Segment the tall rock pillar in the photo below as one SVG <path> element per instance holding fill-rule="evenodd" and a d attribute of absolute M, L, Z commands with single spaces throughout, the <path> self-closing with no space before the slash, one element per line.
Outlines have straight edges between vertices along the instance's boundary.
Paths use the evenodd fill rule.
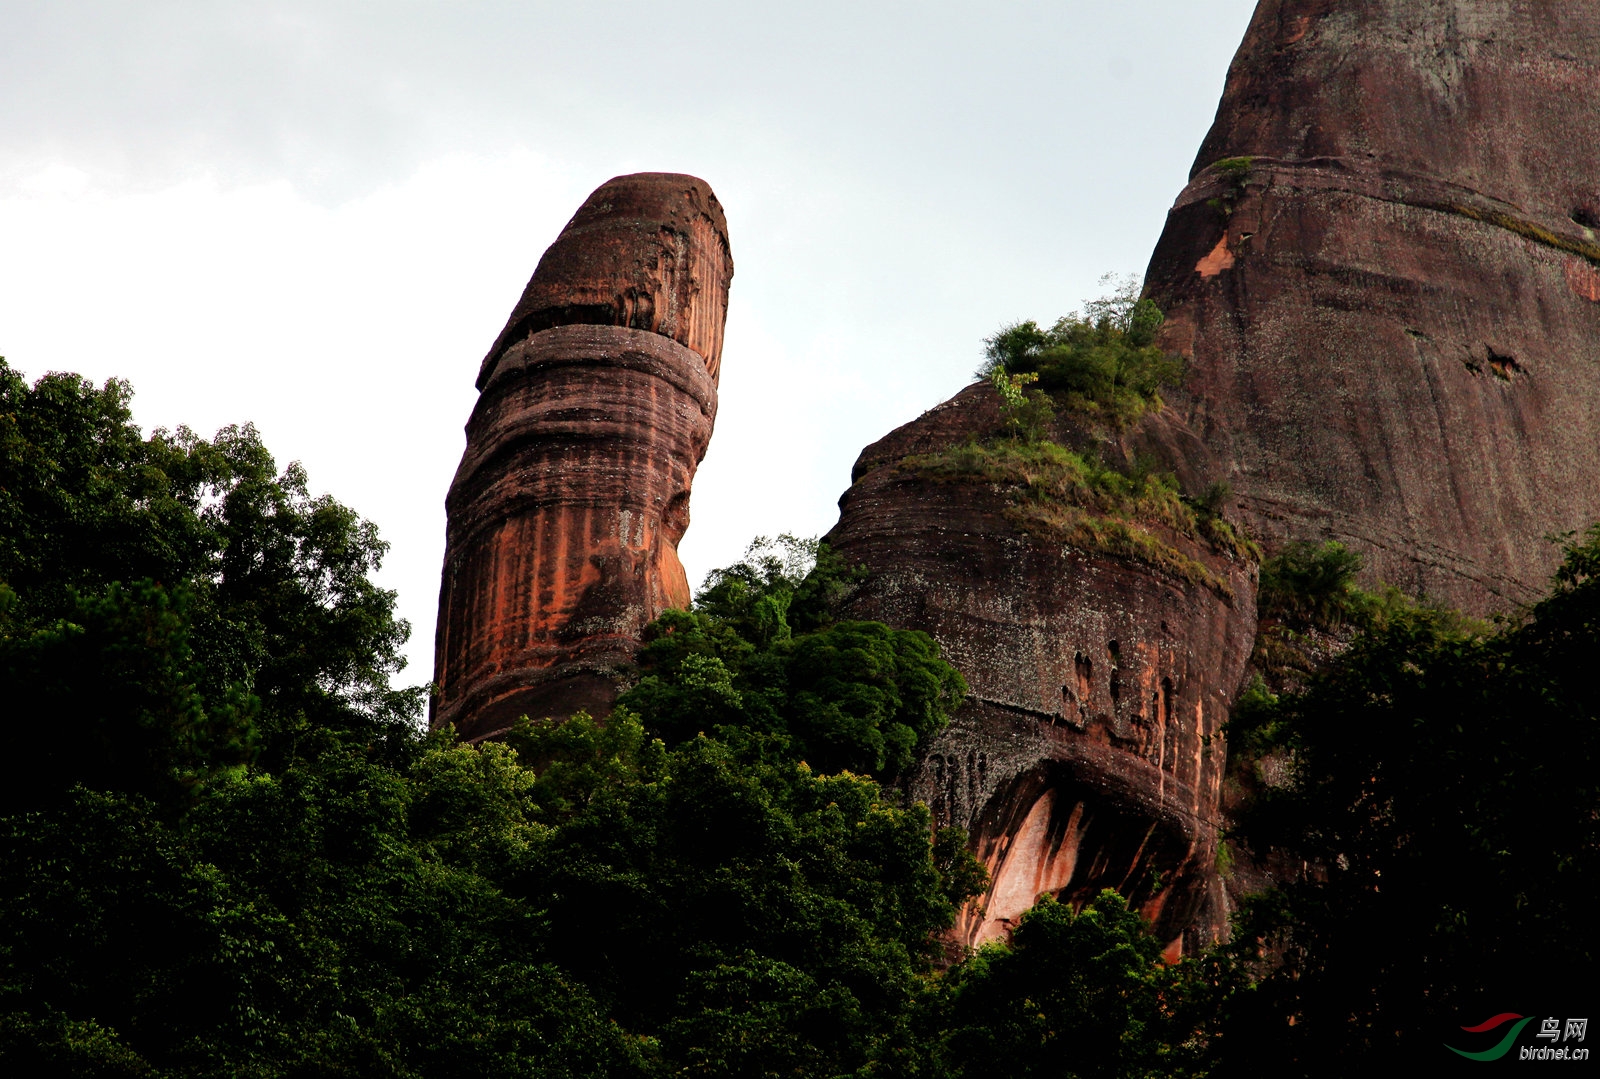
<path fill-rule="evenodd" d="M 1146 285 L 1167 314 L 1164 344 L 1190 357 L 1189 378 L 1168 402 L 1222 463 L 1244 514 L 1267 541 L 1339 539 L 1363 553 L 1376 577 L 1481 614 L 1541 595 L 1559 552 L 1542 538 L 1600 519 L 1600 46 L 1600 3 L 1584 0 L 1261 0 L 1230 70 L 1218 113 L 1152 258 Z"/>
<path fill-rule="evenodd" d="M 466 739 L 493 736 L 521 717 L 609 711 L 620 670 L 633 661 L 642 629 L 664 609 L 688 605 L 690 590 L 675 548 L 687 527 L 690 484 L 712 434 L 723 331 L 733 268 L 723 210 L 707 184 L 692 176 L 646 173 L 613 178 L 592 193 L 545 254 L 478 373 L 479 398 L 466 427 L 467 447 L 446 499 L 448 527 L 436 636 L 433 726 L 455 725 Z"/>

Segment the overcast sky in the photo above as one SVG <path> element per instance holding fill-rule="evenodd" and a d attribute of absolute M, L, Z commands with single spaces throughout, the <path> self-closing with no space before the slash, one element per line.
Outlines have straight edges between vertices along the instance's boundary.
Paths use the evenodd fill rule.
<path fill-rule="evenodd" d="M 545 248 L 591 190 L 616 173 L 678 170 L 708 179 L 727 211 L 735 263 L 716 432 L 694 488 L 691 527 L 680 551 L 694 585 L 760 534 L 826 532 L 858 450 L 968 383 L 986 334 L 1017 318 L 1053 319 L 1096 295 L 1101 274 L 1141 272 L 1208 125 L 1255 0 L 1059 0 L 1055 3 L 387 3 L 0 2 L 0 354 L 31 379 L 51 369 L 132 381 L 136 419 L 147 429 L 185 423 L 205 435 L 228 423 L 254 421 L 281 464 L 302 460 L 313 483 L 377 522 L 392 548 L 381 577 L 414 627 L 404 682 L 428 680 L 444 533 L 443 497 L 461 452 L 477 367 Z"/>

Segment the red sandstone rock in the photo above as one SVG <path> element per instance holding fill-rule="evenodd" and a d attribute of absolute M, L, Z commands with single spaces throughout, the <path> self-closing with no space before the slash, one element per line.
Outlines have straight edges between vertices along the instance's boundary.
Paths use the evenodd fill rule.
<path fill-rule="evenodd" d="M 1000 423 L 992 388 L 978 384 L 863 451 L 829 543 L 871 575 L 850 604 L 849 615 L 929 632 L 968 681 L 971 695 L 950 728 L 938 737 L 908 784 L 913 796 L 930 804 L 938 823 L 963 825 L 993 878 L 990 891 L 957 928 L 961 944 L 1001 937 L 1042 891 L 1080 903 L 1107 886 L 1124 892 L 1171 940 L 1193 923 L 1205 900 L 1216 849 L 1218 792 L 1225 756 L 1219 733 L 1249 655 L 1254 631 L 1254 568 L 1168 530 L 1160 537 L 1210 568 L 1232 593 L 1228 596 L 1141 562 L 1041 539 L 1024 532 L 1005 514 L 1007 495 L 980 484 L 936 482 L 897 466 L 905 454 L 931 452 L 995 430 Z M 1126 447 L 1157 445 L 1165 419 L 1151 418 Z"/>
<path fill-rule="evenodd" d="M 1542 537 L 1600 520 L 1600 136 L 1600 4 L 1579 0 L 1262 0 L 1230 71 L 1216 120 L 1152 259 L 1147 287 L 1169 316 L 1162 342 L 1190 356 L 1190 378 L 1169 403 L 1223 465 L 1246 517 L 1268 538 L 1339 539 L 1366 554 L 1373 576 L 1480 613 L 1541 594 L 1557 553 Z"/>
<path fill-rule="evenodd" d="M 633 661 L 642 628 L 666 608 L 687 606 L 691 594 L 675 549 L 687 526 L 690 484 L 712 433 L 722 330 L 732 266 L 720 207 L 704 182 L 683 175 L 643 174 L 612 179 L 592 194 L 545 256 L 479 375 L 480 396 L 467 427 L 467 447 L 446 501 L 448 529 L 436 638 L 434 726 L 454 724 L 465 738 L 484 738 L 505 729 L 519 717 L 609 711 L 621 672 Z"/>
<path fill-rule="evenodd" d="M 497 359 L 516 339 L 552 326 L 576 324 L 625 326 L 665 335 L 702 356 L 713 380 L 718 377 L 729 286 L 733 271 L 724 211 L 706 183 L 693 177 L 663 173 L 639 173 L 612 179 L 592 193 L 544 254 L 505 327 L 485 358 L 477 385 L 481 391 Z"/>
<path fill-rule="evenodd" d="M 1161 343 L 1190 357 L 1190 375 L 1167 409 L 1124 439 L 1124 451 L 1151 450 L 1193 490 L 1214 479 L 1230 480 L 1242 512 L 1268 540 L 1339 538 L 1367 555 L 1374 577 L 1481 612 L 1539 594 L 1556 553 L 1543 537 L 1600 519 L 1600 73 L 1600 5 L 1584 0 L 1262 0 L 1232 68 L 1218 115 L 1151 262 L 1147 286 L 1168 317 Z M 1222 930 L 1227 903 L 1211 867 L 1223 749 L 1216 733 L 1237 688 L 1254 631 L 1253 593 L 1245 567 L 1209 563 L 1234 582 L 1235 604 L 1140 565 L 1023 536 L 1005 516 L 998 492 L 919 480 L 894 462 L 994 429 L 992 396 L 975 386 L 864 451 L 831 542 L 873 574 L 850 613 L 929 630 L 973 685 L 973 698 L 909 783 L 943 821 L 966 824 L 995 881 L 961 929 L 968 944 L 999 932 L 1043 890 L 1080 901 L 1105 885 L 1131 896 L 1169 936 L 1186 929 L 1201 941 Z"/>

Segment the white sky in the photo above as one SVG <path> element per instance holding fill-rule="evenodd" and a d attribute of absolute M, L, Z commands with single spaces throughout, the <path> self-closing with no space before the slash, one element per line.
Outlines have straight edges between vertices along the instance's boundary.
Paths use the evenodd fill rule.
<path fill-rule="evenodd" d="M 381 577 L 414 627 L 405 682 L 429 679 L 447 485 L 460 456 L 477 366 L 546 247 L 591 189 L 620 172 L 682 171 L 708 179 L 727 211 L 735 263 L 716 433 L 693 490 L 693 523 L 680 550 L 693 582 L 737 557 L 754 534 L 826 532 L 858 450 L 969 382 L 985 336 L 1014 318 L 1054 319 L 1094 295 L 1103 272 L 1141 272 L 1208 125 L 1254 0 L 1058 0 L 1054 3 L 552 3 L 0 2 L 0 354 L 31 379 L 51 369 L 132 381 L 136 419 L 147 428 L 185 423 L 206 436 L 227 423 L 254 421 L 281 464 L 302 460 L 313 483 L 377 522 L 392 548 Z"/>

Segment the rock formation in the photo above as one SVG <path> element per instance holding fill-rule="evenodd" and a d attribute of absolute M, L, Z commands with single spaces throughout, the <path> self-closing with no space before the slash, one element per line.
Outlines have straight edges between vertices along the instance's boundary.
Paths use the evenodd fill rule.
<path fill-rule="evenodd" d="M 433 726 L 452 724 L 468 739 L 504 731 L 519 715 L 568 715 L 582 707 L 603 715 L 614 700 L 619 673 L 633 660 L 642 628 L 665 608 L 687 606 L 691 594 L 675 549 L 688 524 L 689 486 L 711 436 L 732 262 L 723 210 L 703 180 L 675 174 L 637 174 L 610 179 L 589 197 L 545 254 L 478 373 L 479 398 L 466 428 L 467 446 L 447 497 L 448 532 L 436 634 Z"/>
<path fill-rule="evenodd" d="M 1124 892 L 1168 938 L 1176 940 L 1206 905 L 1216 853 L 1218 796 L 1225 757 L 1219 734 L 1250 653 L 1254 630 L 1255 565 L 1151 522 L 1145 526 L 1214 575 L 1209 585 L 1145 562 L 1032 534 L 1008 515 L 1006 493 L 983 484 L 938 482 L 907 466 L 909 456 L 943 450 L 1000 428 L 997 395 L 978 384 L 862 451 L 829 543 L 871 574 L 849 604 L 850 615 L 928 631 L 969 682 L 970 696 L 950 727 L 939 736 L 908 783 L 912 796 L 929 804 L 938 823 L 964 826 L 993 879 L 987 897 L 965 913 L 958 943 L 974 945 L 1003 935 L 1043 891 L 1080 903 L 1108 887 Z M 1154 444 L 1148 432 L 1167 425 L 1158 415 L 1120 440 L 1124 455 Z M 1083 441 L 1083 432 L 1061 429 L 1054 436 L 1063 443 Z"/>
<path fill-rule="evenodd" d="M 1149 454 L 1192 495 L 1218 479 L 1232 484 L 1234 506 L 1265 544 L 1337 538 L 1365 554 L 1372 576 L 1481 614 L 1538 595 L 1557 554 L 1543 538 L 1600 520 L 1600 23 L 1600 4 L 1578 0 L 1261 0 L 1229 75 L 1217 118 L 1150 263 L 1146 289 L 1168 315 L 1159 342 L 1188 359 L 1188 375 L 1159 411 L 1122 430 L 1061 417 L 1050 437 L 1127 463 Z M 1033 482 L 952 480 L 924 463 L 1002 427 L 997 395 L 980 384 L 864 450 L 829 543 L 870 572 L 845 613 L 930 632 L 969 681 L 972 697 L 905 782 L 942 823 L 965 825 L 993 883 L 957 931 L 962 944 L 1000 937 L 1042 891 L 1080 902 L 1106 886 L 1125 893 L 1181 951 L 1222 931 L 1228 904 L 1214 871 L 1225 753 L 1220 731 L 1244 674 L 1255 632 L 1255 564 L 1247 548 L 1172 516 L 1140 520 L 1145 547 L 1098 542 L 1095 531 L 1056 534 L 1017 514 L 1017 493 Z M 447 500 L 450 521 L 437 636 L 435 724 L 454 723 L 470 738 L 502 731 L 517 716 L 606 710 L 648 620 L 690 597 L 674 548 L 686 525 L 689 484 L 710 436 L 731 262 L 721 210 L 703 182 L 653 173 L 612 180 L 594 193 L 551 247 L 482 366 L 465 455 Z"/>
<path fill-rule="evenodd" d="M 1541 594 L 1557 553 L 1543 537 L 1600 519 L 1600 137 L 1600 5 L 1583 0 L 1261 0 L 1228 76 L 1220 108 L 1150 264 L 1146 287 L 1167 313 L 1164 343 L 1190 357 L 1190 377 L 1169 402 L 1224 466 L 1244 513 L 1264 538 L 1336 538 L 1362 552 L 1374 577 L 1482 614 Z"/>
<path fill-rule="evenodd" d="M 1163 411 L 1117 439 L 1123 457 L 1152 452 L 1193 493 L 1215 479 L 1231 483 L 1238 512 L 1270 549 L 1288 539 L 1339 539 L 1366 556 L 1371 576 L 1482 614 L 1540 594 L 1557 553 L 1543 537 L 1600 520 L 1600 139 L 1600 6 L 1585 0 L 1261 0 L 1228 78 L 1217 118 L 1153 256 L 1145 287 L 1168 315 L 1160 343 L 1188 359 L 1189 374 Z M 994 432 L 996 395 L 977 385 L 864 450 L 829 541 L 872 573 L 849 612 L 931 632 L 968 679 L 974 695 L 908 782 L 941 821 L 964 825 L 994 878 L 989 894 L 969 911 L 959 937 L 969 945 L 999 934 L 1045 890 L 1079 902 L 1104 885 L 1123 891 L 1168 935 L 1200 943 L 1223 930 L 1228 902 L 1212 868 L 1224 751 L 1219 732 L 1243 675 L 1255 629 L 1252 567 L 1190 542 L 1185 550 L 1228 588 L 1207 588 L 1148 564 L 1020 530 L 999 488 L 936 483 L 905 460 Z"/>

